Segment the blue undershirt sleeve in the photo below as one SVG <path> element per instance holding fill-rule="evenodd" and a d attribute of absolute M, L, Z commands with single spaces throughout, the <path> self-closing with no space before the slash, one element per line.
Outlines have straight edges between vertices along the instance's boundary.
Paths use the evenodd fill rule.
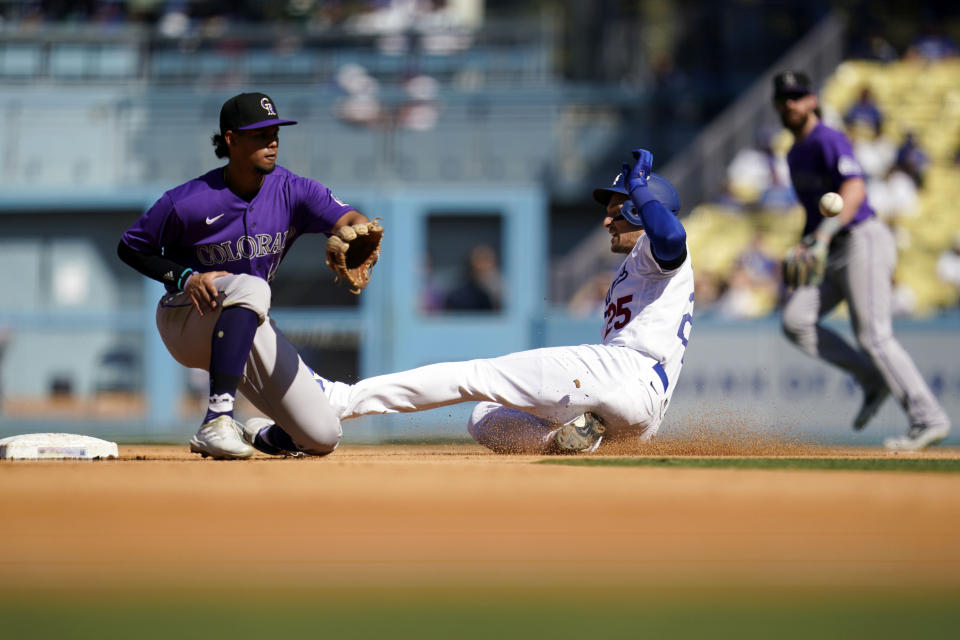
<path fill-rule="evenodd" d="M 686 254 L 686 233 L 684 228 L 677 217 L 657 200 L 646 200 L 638 210 L 646 232 L 650 240 L 654 257 L 661 266 L 669 268 L 674 268 L 684 261 Z"/>

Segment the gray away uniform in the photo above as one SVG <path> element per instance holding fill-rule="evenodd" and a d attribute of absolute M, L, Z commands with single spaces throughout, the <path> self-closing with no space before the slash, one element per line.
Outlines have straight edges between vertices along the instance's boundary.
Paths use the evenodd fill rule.
<path fill-rule="evenodd" d="M 782 321 L 786 336 L 803 350 L 848 372 L 868 391 L 885 385 L 905 410 L 911 423 L 936 427 L 949 426 L 949 418 L 935 398 L 910 357 L 893 335 L 891 317 L 891 285 L 897 254 L 892 234 L 864 199 L 858 213 L 834 238 L 830 245 L 824 281 L 818 286 L 804 286 L 794 291 L 784 307 Z M 804 235 L 813 232 L 822 220 L 818 205 L 820 195 L 830 191 L 839 192 L 841 184 L 847 179 L 863 177 L 862 169 L 854 157 L 850 143 L 843 134 L 820 123 L 809 135 L 791 148 L 788 158 L 793 184 L 807 217 Z M 843 300 L 847 301 L 859 350 L 834 333 L 818 322 Z"/>

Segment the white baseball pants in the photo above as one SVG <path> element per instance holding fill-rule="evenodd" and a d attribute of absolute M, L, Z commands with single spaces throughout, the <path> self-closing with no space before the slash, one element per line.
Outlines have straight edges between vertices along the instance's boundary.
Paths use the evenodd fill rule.
<path fill-rule="evenodd" d="M 434 364 L 407 371 L 368 378 L 353 385 L 336 384 L 331 398 L 342 419 L 368 415 L 421 411 L 467 401 L 484 401 L 474 411 L 467 429 L 477 441 L 495 450 L 525 451 L 536 452 L 544 445 L 544 438 L 551 430 L 589 411 L 601 417 L 607 428 L 607 439 L 629 437 L 647 440 L 657 432 L 668 402 L 663 385 L 654 368 L 655 360 L 627 347 L 598 345 L 577 346 L 544 348 L 514 353 L 496 358 Z"/>

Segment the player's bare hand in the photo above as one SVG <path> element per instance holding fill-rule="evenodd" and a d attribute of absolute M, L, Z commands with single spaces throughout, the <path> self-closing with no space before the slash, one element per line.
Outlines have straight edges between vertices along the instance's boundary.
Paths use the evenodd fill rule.
<path fill-rule="evenodd" d="M 201 317 L 205 311 L 212 311 L 217 305 L 216 299 L 220 293 L 214 283 L 215 279 L 230 274 L 225 271 L 203 272 L 202 273 L 196 272 L 190 276 L 184 288 L 184 290 L 190 298 Z"/>

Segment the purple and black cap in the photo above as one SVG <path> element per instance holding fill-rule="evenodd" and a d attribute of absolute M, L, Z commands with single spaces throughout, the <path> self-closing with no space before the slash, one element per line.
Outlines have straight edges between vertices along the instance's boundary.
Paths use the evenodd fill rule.
<path fill-rule="evenodd" d="M 812 84 L 809 77 L 805 73 L 797 71 L 788 71 L 777 74 L 774 78 L 773 82 L 775 99 L 796 99 L 813 93 Z"/>
<path fill-rule="evenodd" d="M 266 94 L 253 92 L 255 93 L 242 93 L 231 98 L 223 104 L 220 114 L 220 129 L 221 135 L 230 130 L 250 130 L 274 126 L 295 125 L 296 121 L 280 119 L 273 101 Z"/>

